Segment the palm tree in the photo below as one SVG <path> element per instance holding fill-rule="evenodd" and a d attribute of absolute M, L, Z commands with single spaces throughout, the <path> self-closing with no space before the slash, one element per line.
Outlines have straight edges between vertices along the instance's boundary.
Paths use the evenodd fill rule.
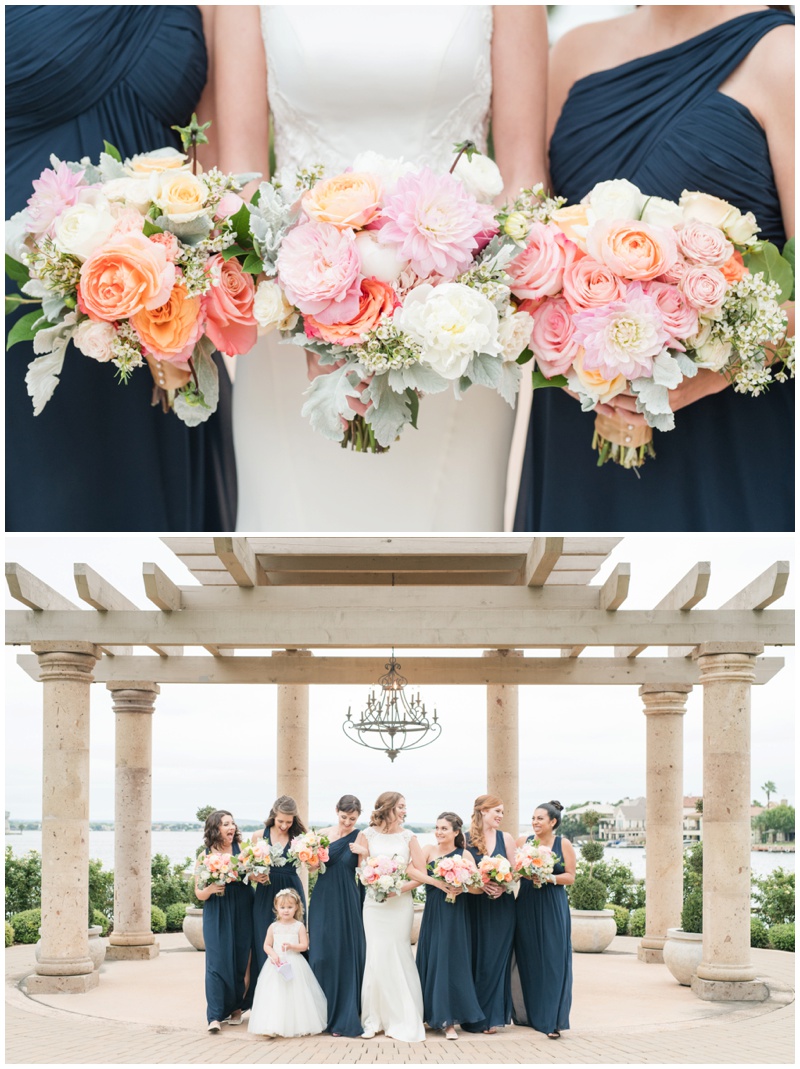
<path fill-rule="evenodd" d="M 594 830 L 599 824 L 601 820 L 601 815 L 597 812 L 593 810 L 587 810 L 582 816 L 583 824 L 589 829 L 590 839 L 594 840 Z"/>
<path fill-rule="evenodd" d="M 776 792 L 777 788 L 774 782 L 768 779 L 765 784 L 761 785 L 760 789 L 764 790 L 767 797 L 767 804 L 766 808 L 769 809 L 770 801 L 770 795 Z"/>

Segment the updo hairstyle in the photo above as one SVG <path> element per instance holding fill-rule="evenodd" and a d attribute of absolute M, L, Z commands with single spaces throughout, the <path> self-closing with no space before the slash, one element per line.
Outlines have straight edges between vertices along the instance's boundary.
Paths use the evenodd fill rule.
<path fill-rule="evenodd" d="M 561 823 L 561 813 L 564 807 L 559 801 L 553 800 L 539 805 L 535 809 L 541 809 L 545 811 L 550 819 L 556 821 L 553 831 L 557 831 Z"/>

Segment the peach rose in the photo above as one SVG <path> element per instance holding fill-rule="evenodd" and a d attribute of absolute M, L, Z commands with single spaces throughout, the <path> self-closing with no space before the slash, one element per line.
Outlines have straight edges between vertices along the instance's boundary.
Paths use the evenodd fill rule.
<path fill-rule="evenodd" d="M 347 321 L 330 325 L 319 322 L 314 316 L 307 314 L 304 319 L 304 326 L 308 336 L 321 338 L 325 342 L 343 345 L 352 345 L 358 343 L 362 335 L 375 328 L 382 317 L 391 315 L 394 309 L 399 303 L 394 290 L 387 283 L 374 279 L 362 279 L 361 284 L 361 292 L 357 314 Z"/>
<path fill-rule="evenodd" d="M 576 243 L 582 250 L 586 252 L 586 236 L 589 227 L 588 208 L 587 204 L 578 204 L 561 208 L 552 213 L 551 220 L 567 238 Z"/>
<path fill-rule="evenodd" d="M 93 319 L 114 322 L 129 318 L 144 308 L 151 310 L 160 306 L 168 299 L 175 282 L 176 273 L 174 265 L 168 261 L 164 247 L 153 243 L 140 233 L 131 232 L 114 237 L 84 262 L 81 268 L 78 291 L 81 308 Z"/>
<path fill-rule="evenodd" d="M 356 173 L 350 172 L 319 181 L 302 197 L 303 208 L 312 219 L 333 225 L 339 229 L 350 227 L 361 230 L 379 214 L 382 189 L 380 179 L 369 173 Z"/>
<path fill-rule="evenodd" d="M 588 255 L 574 261 L 565 268 L 563 279 L 563 296 L 573 310 L 604 306 L 612 301 L 622 299 L 626 292 L 625 284 L 609 267 L 594 260 Z"/>
<path fill-rule="evenodd" d="M 255 288 L 252 275 L 244 273 L 236 257 L 226 261 L 218 254 L 209 258 L 208 267 L 214 283 L 203 299 L 203 308 L 206 319 L 206 334 L 219 351 L 229 356 L 246 353 L 252 348 L 257 339 L 257 326 L 253 311 Z"/>
<path fill-rule="evenodd" d="M 201 333 L 200 311 L 201 297 L 187 297 L 185 285 L 182 280 L 176 283 L 167 301 L 153 310 L 144 309 L 131 317 L 131 321 L 145 350 L 157 359 L 184 363 L 190 357 L 194 345 Z"/>
<path fill-rule="evenodd" d="M 585 369 L 583 361 L 584 352 L 581 348 L 572 365 L 572 371 L 576 377 L 583 392 L 589 395 L 597 403 L 606 403 L 622 392 L 627 388 L 627 379 L 622 373 L 609 380 L 604 378 L 598 370 Z"/>
<path fill-rule="evenodd" d="M 745 267 L 742 256 L 738 251 L 735 251 L 731 257 L 719 269 L 729 284 L 732 284 L 740 279 L 750 272 Z"/>
<path fill-rule="evenodd" d="M 186 155 L 171 147 L 165 147 L 151 152 L 135 155 L 125 163 L 130 173 L 138 175 L 148 175 L 168 170 L 185 170 L 189 168 L 190 164 Z"/>
<path fill-rule="evenodd" d="M 590 255 L 596 260 L 603 263 L 623 278 L 642 281 L 653 279 L 667 271 L 677 258 L 677 251 L 674 233 L 666 229 L 642 223 L 601 220 L 592 227 L 587 236 L 587 247 Z"/>

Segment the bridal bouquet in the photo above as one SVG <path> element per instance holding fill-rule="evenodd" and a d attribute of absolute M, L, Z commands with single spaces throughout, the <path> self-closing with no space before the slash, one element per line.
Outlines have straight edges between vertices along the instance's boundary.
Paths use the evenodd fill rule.
<path fill-rule="evenodd" d="M 287 860 L 280 846 L 273 846 L 265 839 L 261 839 L 254 843 L 242 844 L 238 858 L 239 869 L 243 876 L 243 882 L 249 883 L 252 875 L 261 875 L 269 877 L 271 868 L 284 866 Z"/>
<path fill-rule="evenodd" d="M 288 853 L 288 857 L 297 868 L 304 866 L 318 866 L 320 875 L 326 871 L 326 863 L 329 858 L 328 846 L 331 840 L 326 836 L 318 834 L 313 830 L 292 839 Z"/>
<path fill-rule="evenodd" d="M 511 863 L 505 856 L 501 855 L 490 856 L 484 855 L 478 864 L 476 885 L 486 886 L 492 883 L 497 885 L 506 893 L 513 893 L 513 885 L 519 879 L 518 874 L 513 871 Z"/>
<path fill-rule="evenodd" d="M 405 867 L 401 864 L 396 856 L 390 857 L 383 855 L 368 857 L 357 871 L 357 876 L 360 882 L 366 889 L 367 896 L 377 902 L 383 902 L 390 894 L 398 893 L 405 879 Z"/>
<path fill-rule="evenodd" d="M 703 368 L 726 374 L 736 391 L 757 396 L 773 381 L 782 382 L 794 374 L 794 340 L 786 338 L 787 318 L 779 303 L 794 297 L 793 242 L 782 253 L 768 241 L 757 241 L 757 219 L 718 198 L 699 192 L 684 191 L 678 203 L 647 195 L 625 179 L 596 184 L 579 205 L 559 206 L 543 219 L 527 220 L 523 211 L 508 214 L 522 235 L 523 250 L 506 268 L 512 277 L 511 290 L 533 319 L 530 349 L 535 359 L 534 386 L 563 386 L 575 392 L 587 412 L 627 391 L 636 397 L 636 411 L 644 416 L 647 426 L 629 425 L 620 432 L 616 421 L 598 413 L 593 444 L 599 451 L 598 465 L 610 460 L 633 469 L 643 464 L 646 456 L 654 456 L 651 427 L 666 432 L 675 426 L 668 392 Z"/>
<path fill-rule="evenodd" d="M 70 163 L 51 156 L 51 165 L 35 180 L 27 208 L 7 222 L 6 271 L 20 286 L 22 294 L 6 297 L 6 312 L 27 304 L 39 306 L 13 324 L 6 346 L 31 340 L 36 357 L 28 366 L 26 382 L 36 416 L 42 411 L 58 385 L 69 341 L 85 357 L 115 366 L 119 380 L 126 383 L 135 369 L 148 362 L 157 385 L 154 397 L 191 427 L 205 421 L 215 410 L 219 394 L 217 370 L 211 355 L 215 349 L 230 356 L 248 351 L 256 341 L 257 327 L 253 314 L 255 287 L 245 251 L 236 243 L 248 235 L 249 213 L 237 192 L 251 176 L 230 176 L 215 169 L 196 174 L 196 161 L 170 147 L 124 159 L 107 141 L 96 166 L 87 158 Z M 194 117 L 190 126 L 181 130 L 186 148 L 206 140 Z"/>
<path fill-rule="evenodd" d="M 352 170 L 329 175 L 320 167 L 261 185 L 251 212 L 252 243 L 267 276 L 256 291 L 254 313 L 262 329 L 279 329 L 283 339 L 315 353 L 319 364 L 302 411 L 319 434 L 360 451 L 385 452 L 407 425 L 416 426 L 421 396 L 453 389 L 458 398 L 473 384 L 491 387 L 513 406 L 522 372 L 516 360 L 526 347 L 533 321 L 513 300 L 505 267 L 518 250 L 513 240 L 500 233 L 490 200 L 503 189 L 496 166 L 468 143 L 460 147 L 451 173 L 439 174 L 426 167 L 365 152 L 353 161 Z"/>
<path fill-rule="evenodd" d="M 475 870 L 462 855 L 441 857 L 431 864 L 431 871 L 433 876 L 456 888 L 463 888 L 472 884 L 475 874 Z M 457 895 L 447 893 L 446 898 L 446 903 L 454 903 Z"/>
<path fill-rule="evenodd" d="M 535 886 L 541 887 L 545 878 L 550 876 L 553 872 L 555 866 L 561 859 L 549 847 L 543 846 L 536 840 L 532 840 L 517 848 L 513 864 L 514 871 L 518 877 L 529 877 Z"/>
<path fill-rule="evenodd" d="M 199 863 L 197 871 L 199 888 L 203 888 L 214 884 L 223 886 L 241 880 L 241 874 L 237 854 L 208 852 Z"/>

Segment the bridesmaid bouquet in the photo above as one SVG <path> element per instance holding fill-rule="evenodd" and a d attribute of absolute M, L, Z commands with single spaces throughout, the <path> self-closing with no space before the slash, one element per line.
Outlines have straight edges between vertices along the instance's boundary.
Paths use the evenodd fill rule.
<path fill-rule="evenodd" d="M 519 875 L 513 871 L 510 860 L 502 855 L 489 856 L 485 854 L 478 864 L 475 885 L 486 886 L 492 883 L 500 886 L 504 893 L 513 893 L 513 885 L 519 879 Z"/>
<path fill-rule="evenodd" d="M 366 896 L 379 903 L 384 901 L 390 894 L 398 893 L 405 879 L 405 866 L 401 864 L 396 856 L 379 855 L 374 857 L 368 857 L 358 869 L 356 874 L 359 881 L 366 889 Z"/>
<path fill-rule="evenodd" d="M 507 225 L 515 225 L 522 249 L 508 266 L 512 292 L 533 319 L 530 348 L 536 363 L 534 386 L 566 386 L 578 396 L 586 412 L 626 391 L 632 395 L 648 426 L 630 425 L 620 431 L 616 420 L 597 414 L 593 446 L 599 451 L 598 466 L 610 460 L 629 468 L 638 468 L 653 451 L 651 427 L 665 432 L 675 427 L 668 391 L 705 368 L 725 374 L 738 392 L 759 396 L 773 381 L 782 382 L 794 374 L 794 339 L 786 338 L 787 318 L 779 303 L 794 297 L 794 241 L 782 253 L 768 241 L 757 241 L 757 219 L 725 201 L 700 192 L 684 191 L 678 203 L 647 195 L 625 179 L 598 183 L 578 205 L 559 206 L 537 220 L 526 218 L 524 210 L 507 212 Z"/>
<path fill-rule="evenodd" d="M 444 881 L 449 885 L 458 888 L 466 887 L 472 884 L 476 872 L 461 855 L 440 858 L 431 864 L 432 875 L 436 878 Z M 451 894 L 446 894 L 446 903 L 454 903 L 457 895 Z"/>
<path fill-rule="evenodd" d="M 243 882 L 249 884 L 251 875 L 264 875 L 269 879 L 271 867 L 281 867 L 286 864 L 287 859 L 284 855 L 281 847 L 272 845 L 263 838 L 254 843 L 247 843 L 242 845 L 238 857 L 239 868 L 243 876 Z"/>
<path fill-rule="evenodd" d="M 317 865 L 320 875 L 326 871 L 326 863 L 329 859 L 328 847 L 331 841 L 327 836 L 318 834 L 313 830 L 292 839 L 288 853 L 288 857 L 297 868 Z"/>
<path fill-rule="evenodd" d="M 238 855 L 211 852 L 206 854 L 198 866 L 198 884 L 200 888 L 212 885 L 220 885 L 224 886 L 230 883 L 240 881 L 242 875 Z"/>
<path fill-rule="evenodd" d="M 279 329 L 282 338 L 317 355 L 318 367 L 302 411 L 317 432 L 357 451 L 385 452 L 409 423 L 416 428 L 421 395 L 453 389 L 458 398 L 473 384 L 491 387 L 513 407 L 522 372 L 516 360 L 527 345 L 532 321 L 512 297 L 504 267 L 518 250 L 513 241 L 500 234 L 490 200 L 503 189 L 497 166 L 468 143 L 456 147 L 458 154 L 450 173 L 438 174 L 426 167 L 363 152 L 345 173 L 325 175 L 322 166 L 261 185 L 250 211 L 253 244 L 268 277 L 258 285 L 253 313 L 262 329 Z"/>
<path fill-rule="evenodd" d="M 36 357 L 28 366 L 26 382 L 36 416 L 41 413 L 58 385 L 69 341 L 87 358 L 114 365 L 119 381 L 127 383 L 134 370 L 148 362 L 156 384 L 153 398 L 191 427 L 205 421 L 215 411 L 219 395 L 217 368 L 211 356 L 215 349 L 230 356 L 248 351 L 255 343 L 258 329 L 253 314 L 255 287 L 246 251 L 237 242 L 249 234 L 249 213 L 237 191 L 253 175 L 231 176 L 214 169 L 198 174 L 196 161 L 170 147 L 124 159 L 107 141 L 96 166 L 88 158 L 66 163 L 51 155 L 51 165 L 35 180 L 27 208 L 7 222 L 6 272 L 20 287 L 21 293 L 6 298 L 6 313 L 26 304 L 38 306 L 15 322 L 8 335 L 7 349 L 20 341 L 31 341 Z M 192 124 L 180 131 L 187 149 L 207 140 L 193 115 Z"/>
<path fill-rule="evenodd" d="M 552 874 L 555 866 L 561 859 L 548 847 L 541 845 L 537 840 L 533 840 L 516 849 L 513 865 L 513 869 L 517 877 L 529 877 L 535 886 L 542 887 L 544 879 Z"/>

